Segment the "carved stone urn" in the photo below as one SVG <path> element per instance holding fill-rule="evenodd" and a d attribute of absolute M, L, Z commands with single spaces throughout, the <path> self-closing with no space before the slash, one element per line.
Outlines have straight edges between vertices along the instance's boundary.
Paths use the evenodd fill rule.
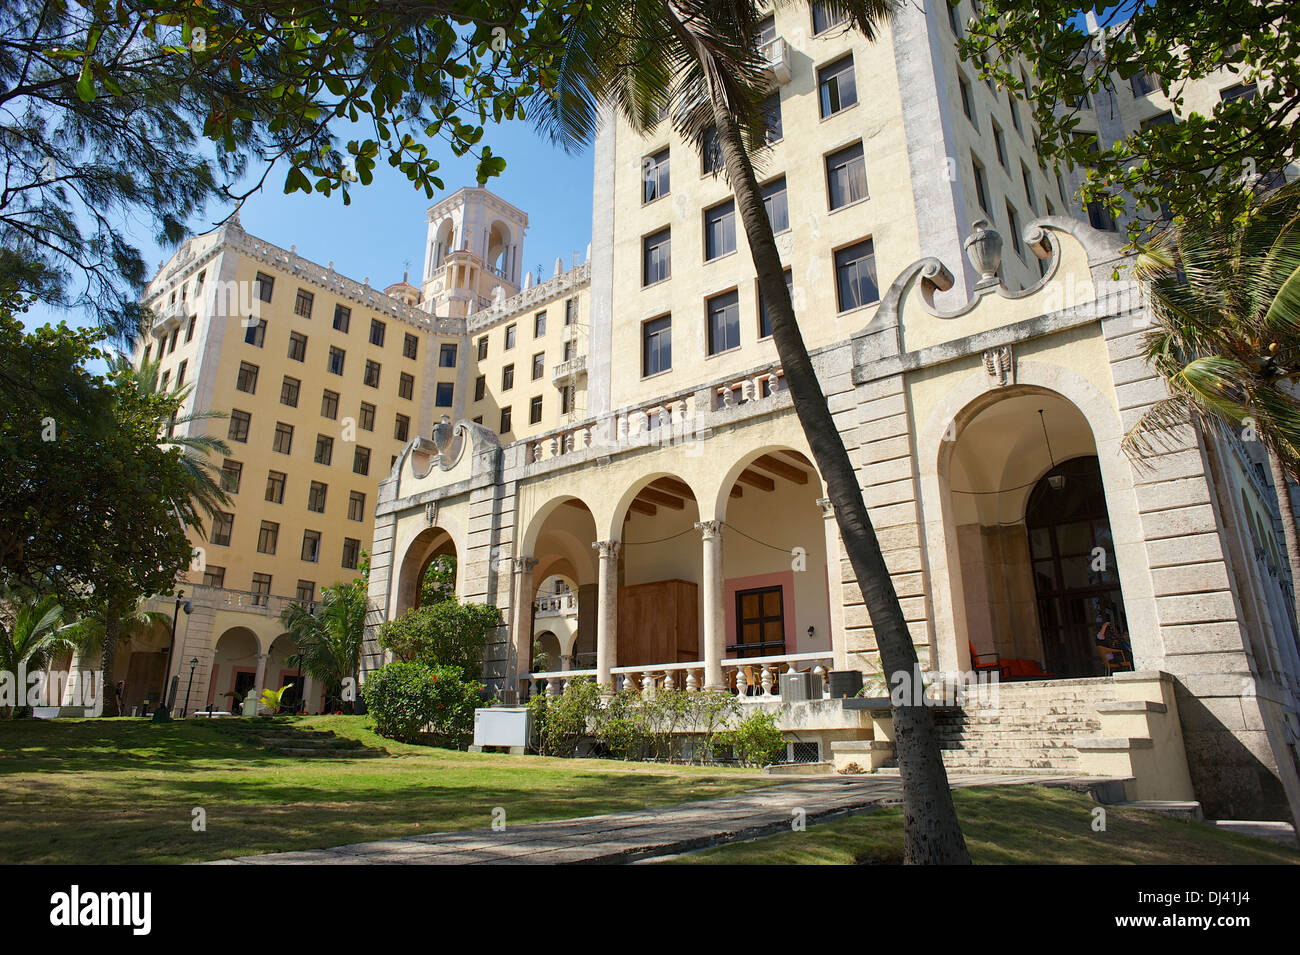
<path fill-rule="evenodd" d="M 1002 252 L 1003 240 L 987 219 L 979 219 L 972 224 L 972 231 L 963 244 L 968 259 L 980 274 L 977 287 L 984 287 L 997 284 Z"/>

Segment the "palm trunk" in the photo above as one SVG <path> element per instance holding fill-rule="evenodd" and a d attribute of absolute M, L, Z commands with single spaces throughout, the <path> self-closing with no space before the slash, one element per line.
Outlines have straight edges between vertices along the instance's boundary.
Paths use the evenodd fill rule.
<path fill-rule="evenodd" d="M 1296 593 L 1300 585 L 1300 534 L 1298 530 L 1287 473 L 1278 454 L 1272 447 L 1268 445 L 1267 453 L 1273 482 L 1278 502 L 1284 542 L 1292 584 L 1293 597 L 1291 611 L 1300 633 L 1300 621 L 1297 617 Z"/>
<path fill-rule="evenodd" d="M 120 631 L 121 615 L 117 606 L 111 602 L 105 611 L 106 615 L 101 659 L 102 675 L 101 695 L 102 699 L 102 717 L 115 717 L 120 715 L 117 706 L 117 700 L 113 678 L 115 657 Z"/>
<path fill-rule="evenodd" d="M 905 619 L 858 484 L 857 475 L 831 415 L 799 329 L 771 227 L 737 121 L 715 87 L 712 108 L 728 178 L 733 189 L 770 319 L 773 338 L 795 409 L 832 502 L 845 549 L 863 595 L 885 674 L 901 676 L 911 687 L 918 660 Z M 931 712 L 920 703 L 918 686 L 913 705 L 895 706 L 893 712 L 897 752 L 904 795 L 905 862 L 911 864 L 969 864 L 970 859 L 956 815 Z"/>

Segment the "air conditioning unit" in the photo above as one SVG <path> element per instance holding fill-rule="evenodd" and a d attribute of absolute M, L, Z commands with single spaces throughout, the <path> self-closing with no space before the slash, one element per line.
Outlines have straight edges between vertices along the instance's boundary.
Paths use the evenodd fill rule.
<path fill-rule="evenodd" d="M 779 678 L 780 696 L 783 702 L 794 702 L 821 699 L 820 679 L 814 677 L 812 671 L 783 673 Z"/>

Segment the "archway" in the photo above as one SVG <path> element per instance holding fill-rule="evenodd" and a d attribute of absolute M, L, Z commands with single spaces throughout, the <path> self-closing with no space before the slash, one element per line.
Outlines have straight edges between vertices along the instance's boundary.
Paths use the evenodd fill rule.
<path fill-rule="evenodd" d="M 408 610 L 419 606 L 422 598 L 422 586 L 426 572 L 435 559 L 446 556 L 455 559 L 458 553 L 451 533 L 442 527 L 434 526 L 421 531 L 410 544 L 402 558 L 398 573 L 395 615 L 400 615 Z M 457 565 L 455 586 L 458 590 L 460 569 Z"/>
<path fill-rule="evenodd" d="M 484 259 L 488 267 L 499 276 L 507 279 L 511 278 L 510 246 L 511 240 L 510 228 L 498 221 L 493 223 L 489 230 L 486 253 Z"/>
<path fill-rule="evenodd" d="M 232 627 L 224 632 L 218 639 L 214 649 L 211 680 L 206 702 L 215 710 L 234 712 L 234 701 L 229 694 L 236 694 L 241 698 L 248 692 L 255 688 L 259 657 L 261 650 L 258 638 L 252 631 L 244 627 Z"/>
<path fill-rule="evenodd" d="M 527 616 L 516 624 L 516 647 L 521 673 L 527 671 L 536 654 L 538 636 L 549 631 L 560 645 L 548 651 L 548 669 L 590 669 L 596 665 L 596 614 L 597 602 L 595 542 L 597 538 L 597 524 L 591 508 L 578 497 L 560 496 L 547 502 L 535 512 L 524 535 L 520 553 L 536 561 L 523 581 L 527 591 L 520 595 L 520 613 Z M 554 587 L 557 580 L 563 583 L 563 591 Z M 530 646 L 523 646 L 525 635 Z"/>
<path fill-rule="evenodd" d="M 275 638 L 268 652 L 264 680 L 265 687 L 275 690 L 289 686 L 282 698 L 280 712 L 287 713 L 301 712 L 310 713 L 323 712 L 323 687 L 309 675 L 302 672 L 299 664 L 293 657 L 297 650 L 297 641 L 291 633 L 282 633 Z"/>
<path fill-rule="evenodd" d="M 129 715 L 145 706 L 151 711 L 159 705 L 166 675 L 170 630 L 168 625 L 154 623 L 125 637 L 116 654 L 113 683 L 125 681 L 122 714 Z"/>

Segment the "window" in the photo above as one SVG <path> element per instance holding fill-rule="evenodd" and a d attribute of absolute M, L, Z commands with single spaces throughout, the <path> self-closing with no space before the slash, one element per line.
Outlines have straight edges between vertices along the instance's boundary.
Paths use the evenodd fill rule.
<path fill-rule="evenodd" d="M 252 602 L 254 606 L 265 606 L 269 603 L 272 581 L 272 576 L 264 573 L 253 573 L 251 587 L 252 592 L 258 596 L 253 597 Z"/>
<path fill-rule="evenodd" d="M 1159 87 L 1158 77 L 1143 70 L 1139 70 L 1130 80 L 1130 87 L 1134 98 L 1149 95 Z"/>
<path fill-rule="evenodd" d="M 575 353 L 575 343 L 571 341 L 563 342 L 563 361 L 568 361 L 574 357 Z"/>
<path fill-rule="evenodd" d="M 400 398 L 407 399 L 411 399 L 413 395 L 414 378 L 412 374 L 402 372 L 399 377 L 399 386 L 398 393 Z"/>
<path fill-rule="evenodd" d="M 772 335 L 770 318 L 764 298 L 760 287 L 758 291 L 759 331 L 759 338 L 764 338 Z M 792 269 L 786 268 L 783 274 L 787 290 L 792 292 Z"/>
<path fill-rule="evenodd" d="M 578 299 L 574 297 L 566 300 L 565 323 L 566 326 L 574 324 L 577 320 L 578 314 Z"/>
<path fill-rule="evenodd" d="M 996 120 L 992 120 L 992 130 L 996 153 L 999 164 L 1007 168 L 1007 158 L 1004 132 Z"/>
<path fill-rule="evenodd" d="M 500 411 L 500 421 L 499 434 L 505 434 L 511 431 L 511 407 L 507 406 Z"/>
<path fill-rule="evenodd" d="M 332 345 L 329 350 L 327 368 L 330 373 L 341 376 L 344 370 L 345 354 L 344 350 Z"/>
<path fill-rule="evenodd" d="M 485 360 L 488 355 L 488 345 L 489 339 L 487 335 L 483 335 L 477 341 L 477 356 L 480 361 Z"/>
<path fill-rule="evenodd" d="M 739 346 L 739 308 L 737 291 L 733 290 L 709 299 L 706 304 L 708 320 L 707 333 L 707 351 L 710 356 Z"/>
<path fill-rule="evenodd" d="M 867 198 L 867 186 L 862 142 L 858 142 L 829 154 L 825 160 L 829 207 L 832 211 L 861 200 Z"/>
<path fill-rule="evenodd" d="M 961 37 L 961 29 L 959 19 L 959 10 L 956 4 L 949 1 L 951 0 L 944 0 L 948 5 L 948 19 L 952 30 L 956 36 Z"/>
<path fill-rule="evenodd" d="M 769 14 L 757 23 L 755 34 L 755 45 L 760 48 L 771 42 L 776 38 L 775 21 L 774 15 Z"/>
<path fill-rule="evenodd" d="M 302 289 L 298 289 L 296 296 L 294 309 L 295 315 L 310 319 L 314 298 L 314 294 Z"/>
<path fill-rule="evenodd" d="M 1037 206 L 1032 191 L 1030 174 L 1027 168 L 1022 161 L 1021 165 L 1022 181 L 1027 201 L 1032 211 L 1037 214 Z"/>
<path fill-rule="evenodd" d="M 305 361 L 305 357 L 307 342 L 307 337 L 301 333 L 295 332 L 291 332 L 289 338 L 288 358 L 301 362 Z"/>
<path fill-rule="evenodd" d="M 542 396 L 535 396 L 530 401 L 530 424 L 536 424 L 540 423 L 542 419 L 543 401 Z"/>
<path fill-rule="evenodd" d="M 142 359 L 141 364 L 142 366 L 148 364 L 150 359 L 151 353 L 152 344 L 147 344 Z"/>
<path fill-rule="evenodd" d="M 194 334 L 196 322 L 196 316 L 191 316 L 187 323 L 184 341 L 188 344 L 192 339 Z"/>
<path fill-rule="evenodd" d="M 380 346 L 384 345 L 386 327 L 384 323 L 376 319 L 372 319 L 370 327 L 369 341 L 371 345 Z"/>
<path fill-rule="evenodd" d="M 179 365 L 177 371 L 176 388 L 179 390 L 184 383 L 188 364 L 187 360 L 182 360 Z"/>
<path fill-rule="evenodd" d="M 279 524 L 275 522 L 263 521 L 260 526 L 257 548 L 258 553 L 274 555 L 277 551 Z"/>
<path fill-rule="evenodd" d="M 349 495 L 348 509 L 347 516 L 349 520 L 360 522 L 364 520 L 366 495 L 362 492 L 356 491 L 351 491 Z"/>
<path fill-rule="evenodd" d="M 293 426 L 283 422 L 277 422 L 273 442 L 273 450 L 280 453 L 289 454 L 291 449 L 293 432 Z"/>
<path fill-rule="evenodd" d="M 779 93 L 775 92 L 761 100 L 759 108 L 764 118 L 765 126 L 764 138 L 766 143 L 770 145 L 779 141 L 783 138 L 783 132 Z"/>
<path fill-rule="evenodd" d="M 349 332 L 350 322 L 350 308 L 344 306 L 340 304 L 336 304 L 334 312 L 333 323 L 333 328 L 344 333 Z"/>
<path fill-rule="evenodd" d="M 342 566 L 347 569 L 355 569 L 358 567 L 361 545 L 359 539 L 345 538 L 343 547 L 342 560 Z"/>
<path fill-rule="evenodd" d="M 1009 111 L 1013 126 L 1019 135 L 1023 136 L 1019 114 L 1016 102 L 1009 87 L 1006 92 Z"/>
<path fill-rule="evenodd" d="M 280 504 L 283 500 L 287 477 L 286 473 L 275 471 L 268 471 L 267 483 L 264 495 L 264 501 Z"/>
<path fill-rule="evenodd" d="M 395 416 L 394 439 L 403 442 L 408 441 L 410 420 L 409 416 L 398 413 Z"/>
<path fill-rule="evenodd" d="M 233 529 L 234 513 L 218 512 L 213 517 L 212 527 L 209 538 L 210 543 L 221 546 L 229 546 Z"/>
<path fill-rule="evenodd" d="M 168 353 L 169 354 L 173 353 L 177 343 L 179 332 L 179 327 L 172 329 L 169 340 Z"/>
<path fill-rule="evenodd" d="M 546 311 L 537 313 L 534 317 L 534 338 L 536 339 L 544 336 L 546 332 Z"/>
<path fill-rule="evenodd" d="M 828 117 L 856 104 L 857 99 L 852 54 L 818 70 L 818 82 L 820 94 L 820 107 L 822 119 Z"/>
<path fill-rule="evenodd" d="M 301 552 L 301 560 L 305 562 L 318 562 L 321 542 L 321 532 L 314 530 L 304 530 Z"/>
<path fill-rule="evenodd" d="M 321 415 L 332 420 L 337 420 L 339 403 L 339 393 L 326 389 L 322 395 Z"/>
<path fill-rule="evenodd" d="M 669 194 L 670 188 L 669 149 L 665 148 L 643 160 L 644 183 L 643 190 L 643 205 Z"/>
<path fill-rule="evenodd" d="M 403 357 L 410 359 L 416 359 L 418 354 L 418 348 L 419 340 L 415 335 L 408 333 L 404 333 L 403 350 Z"/>
<path fill-rule="evenodd" d="M 502 370 L 502 391 L 508 391 L 513 387 L 514 379 L 514 364 L 508 364 Z"/>
<path fill-rule="evenodd" d="M 439 367 L 452 368 L 456 367 L 457 349 L 456 343 L 441 343 L 439 351 Z"/>
<path fill-rule="evenodd" d="M 515 324 L 506 326 L 504 334 L 505 340 L 504 349 L 509 350 L 514 349 L 516 342 L 516 338 L 517 328 Z"/>
<path fill-rule="evenodd" d="M 644 323 L 642 328 L 643 348 L 643 378 L 671 370 L 671 315 L 664 315 Z"/>
<path fill-rule="evenodd" d="M 371 452 L 369 448 L 358 446 L 354 452 L 354 458 L 353 471 L 358 474 L 365 475 L 369 474 Z"/>
<path fill-rule="evenodd" d="M 273 288 L 274 284 L 274 278 L 262 272 L 257 272 L 254 281 L 254 292 L 261 301 L 269 303 L 272 299 Z"/>
<path fill-rule="evenodd" d="M 988 214 L 989 210 L 988 190 L 985 169 L 983 165 L 976 156 L 972 153 L 971 159 L 978 204 L 981 210 Z"/>
<path fill-rule="evenodd" d="M 315 586 L 316 586 L 314 581 L 298 579 L 296 590 L 296 600 L 301 603 L 305 604 L 310 603 L 314 600 Z"/>
<path fill-rule="evenodd" d="M 435 399 L 435 407 L 452 407 L 454 400 L 454 383 L 448 382 L 440 382 L 436 384 Z"/>
<path fill-rule="evenodd" d="M 1115 231 L 1116 227 L 1115 220 L 1103 203 L 1094 200 L 1087 203 L 1087 209 L 1089 221 L 1093 228 L 1103 231 Z"/>
<path fill-rule="evenodd" d="M 373 431 L 374 429 L 376 406 L 366 402 L 360 403 L 359 418 L 359 427 L 368 431 Z"/>
<path fill-rule="evenodd" d="M 231 410 L 228 429 L 228 439 L 241 442 L 247 442 L 250 430 L 251 416 L 248 412 L 237 410 Z"/>
<path fill-rule="evenodd" d="M 486 375 L 480 375 L 475 379 L 474 400 L 479 401 L 483 400 L 485 396 L 485 389 Z"/>
<path fill-rule="evenodd" d="M 224 587 L 224 582 L 225 568 L 212 565 L 206 565 L 203 576 L 203 585 L 211 587 L 220 588 Z"/>
<path fill-rule="evenodd" d="M 835 252 L 835 261 L 838 308 L 843 312 L 875 302 L 879 297 L 874 258 L 873 240 L 867 239 Z"/>
<path fill-rule="evenodd" d="M 958 81 L 961 100 L 963 111 L 968 120 L 978 129 L 978 123 L 974 110 L 972 90 L 969 82 L 964 75 L 959 74 Z"/>
<path fill-rule="evenodd" d="M 363 384 L 370 387 L 378 388 L 380 381 L 380 373 L 381 367 L 379 363 L 372 360 L 366 360 L 363 375 Z"/>
<path fill-rule="evenodd" d="M 705 211 L 705 259 L 711 260 L 736 251 L 736 237 L 734 200 L 729 200 Z"/>
<path fill-rule="evenodd" d="M 1012 248 L 1023 261 L 1025 251 L 1021 237 L 1021 233 L 1019 216 L 1016 210 L 1008 199 L 1005 203 Z"/>
<path fill-rule="evenodd" d="M 711 126 L 704 133 L 701 144 L 701 162 L 702 174 L 713 174 L 723 169 L 724 162 L 716 127 Z"/>
<path fill-rule="evenodd" d="M 736 642 L 743 647 L 738 656 L 781 654 L 785 653 L 783 598 L 783 589 L 779 586 L 740 591 L 736 592 Z"/>
<path fill-rule="evenodd" d="M 298 406 L 301 383 L 299 379 L 293 378 L 289 376 L 284 376 L 282 380 L 282 387 L 280 400 L 283 405 L 296 408 Z"/>
<path fill-rule="evenodd" d="M 786 180 L 784 175 L 760 187 L 762 198 L 773 232 L 778 233 L 788 230 L 790 226 Z"/>
<path fill-rule="evenodd" d="M 230 493 L 238 493 L 242 477 L 242 463 L 228 458 L 223 460 L 222 473 L 222 489 Z"/>
<path fill-rule="evenodd" d="M 545 353 L 536 353 L 532 359 L 532 369 L 531 380 L 539 380 L 544 374 L 544 369 Z"/>
<path fill-rule="evenodd" d="M 574 408 L 574 386 L 570 385 L 561 388 L 560 392 L 561 402 L 561 412 L 564 416 L 570 414 Z"/>
<path fill-rule="evenodd" d="M 267 323 L 265 319 L 257 319 L 249 318 L 246 323 L 245 342 L 256 347 L 263 347 Z"/>
<path fill-rule="evenodd" d="M 308 510 L 313 512 L 322 513 L 325 511 L 327 492 L 327 485 L 321 482 L 310 481 L 307 505 Z"/>
<path fill-rule="evenodd" d="M 168 371 L 163 372 L 160 381 L 160 391 L 167 392 L 171 373 L 169 369 Z"/>
<path fill-rule="evenodd" d="M 817 35 L 845 22 L 847 18 L 847 13 L 831 10 L 825 2 L 813 2 L 811 6 L 813 30 L 813 36 Z"/>
<path fill-rule="evenodd" d="M 671 256 L 671 228 L 666 228 L 643 239 L 643 286 L 648 286 L 667 279 L 671 276 L 670 260 Z"/>
<path fill-rule="evenodd" d="M 319 464 L 330 465 L 332 461 L 333 438 L 325 435 L 318 435 L 314 452 L 314 462 Z"/>

